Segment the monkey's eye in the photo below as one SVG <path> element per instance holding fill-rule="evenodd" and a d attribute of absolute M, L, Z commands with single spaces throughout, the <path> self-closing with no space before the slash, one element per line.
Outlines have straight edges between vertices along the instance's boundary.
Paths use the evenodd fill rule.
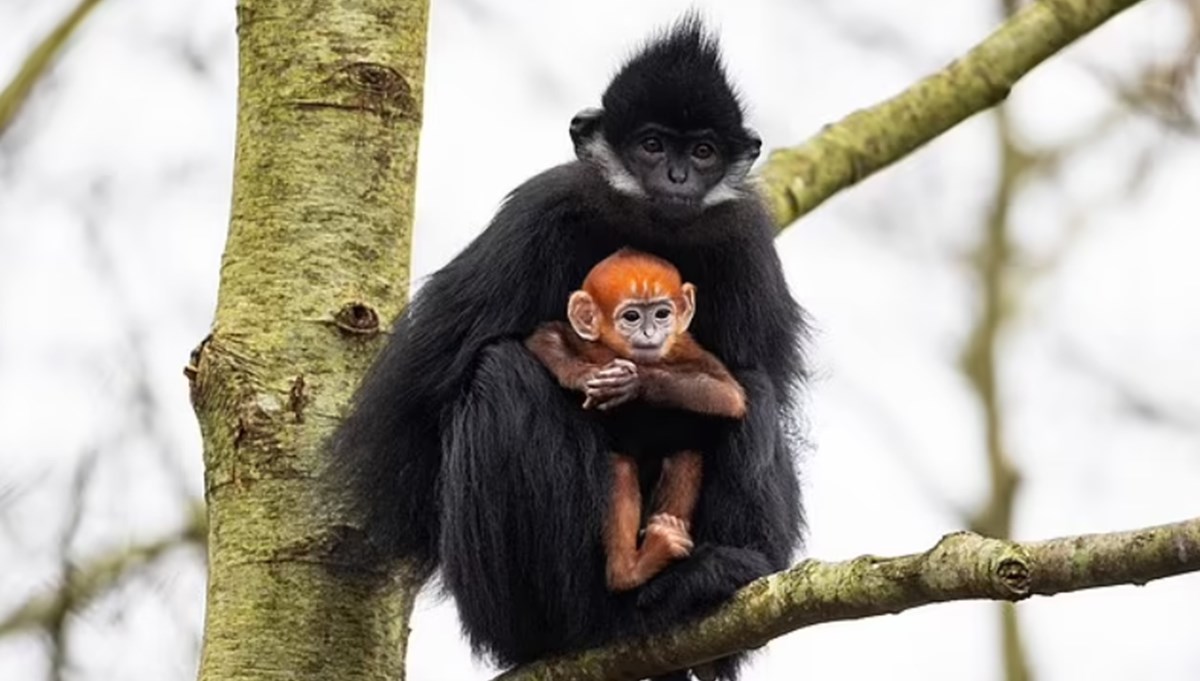
<path fill-rule="evenodd" d="M 669 318 L 671 313 L 669 309 L 665 308 L 659 308 L 655 313 L 656 319 L 661 320 L 665 320 Z"/>
<path fill-rule="evenodd" d="M 716 152 L 715 147 L 711 144 L 705 142 L 701 142 L 692 149 L 692 154 L 696 159 L 704 160 L 712 157 Z"/>
<path fill-rule="evenodd" d="M 663 143 L 659 138 L 651 136 L 643 139 L 640 143 L 641 148 L 646 152 L 652 154 L 663 153 Z"/>
<path fill-rule="evenodd" d="M 622 314 L 622 318 L 626 321 L 631 323 L 635 323 L 639 321 L 641 316 L 639 312 L 635 310 L 627 310 Z"/>

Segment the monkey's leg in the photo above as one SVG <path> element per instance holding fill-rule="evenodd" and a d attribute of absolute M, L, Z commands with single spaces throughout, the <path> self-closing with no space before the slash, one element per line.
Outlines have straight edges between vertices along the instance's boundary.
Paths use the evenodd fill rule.
<path fill-rule="evenodd" d="M 613 454 L 612 459 L 613 481 L 608 514 L 605 526 L 605 545 L 607 560 L 607 582 L 610 590 L 621 591 L 635 588 L 645 581 L 638 573 L 638 558 L 637 537 L 639 530 L 641 507 L 641 494 L 638 481 L 638 468 L 635 460 L 627 455 Z"/>
<path fill-rule="evenodd" d="M 693 514 L 699 498 L 701 488 L 703 465 L 700 453 L 693 451 L 683 451 L 666 458 L 663 463 L 660 479 L 654 494 L 654 513 L 673 516 L 683 521 L 685 531 L 690 530 Z"/>
<path fill-rule="evenodd" d="M 609 588 L 614 591 L 629 590 L 642 585 L 673 561 L 690 555 L 693 544 L 683 521 L 673 516 L 662 514 L 652 517 L 647 527 L 641 549 L 636 546 L 641 513 L 641 497 L 636 459 L 623 455 L 613 455 L 614 478 L 605 533 L 605 543 L 607 558 L 607 580 Z"/>

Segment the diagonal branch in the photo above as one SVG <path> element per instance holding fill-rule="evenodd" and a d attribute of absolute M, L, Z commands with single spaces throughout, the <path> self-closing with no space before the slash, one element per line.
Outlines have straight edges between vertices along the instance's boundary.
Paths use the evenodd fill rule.
<path fill-rule="evenodd" d="M 13 79 L 0 93 L 0 135 L 4 132 L 13 121 L 36 84 L 53 63 L 67 41 L 77 28 L 101 0 L 80 0 L 74 8 L 31 52 Z"/>
<path fill-rule="evenodd" d="M 778 225 L 785 227 L 840 191 L 891 165 L 971 116 L 1003 101 L 1016 82 L 1040 63 L 1140 0 L 1038 0 L 1027 5 L 966 55 L 890 99 L 831 124 L 799 146 L 773 151 L 760 174 L 762 189 Z"/>
<path fill-rule="evenodd" d="M 1148 581 L 1200 570 L 1200 517 L 1187 521 L 1136 530 L 1023 543 L 988 538 L 969 532 L 950 533 L 925 553 L 888 558 L 869 556 L 833 563 L 809 559 L 784 572 L 764 577 L 749 585 L 715 614 L 668 634 L 532 664 L 500 675 L 502 681 L 601 680 L 636 679 L 712 660 L 737 651 L 756 648 L 783 634 L 815 624 L 890 614 L 939 602 L 982 599 L 1017 601 L 1032 595 L 1049 595 L 1122 584 L 1144 585 Z"/>

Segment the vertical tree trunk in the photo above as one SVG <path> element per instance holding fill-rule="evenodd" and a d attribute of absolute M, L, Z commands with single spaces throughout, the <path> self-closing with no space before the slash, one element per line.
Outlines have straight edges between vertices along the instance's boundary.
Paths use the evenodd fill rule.
<path fill-rule="evenodd" d="M 201 679 L 394 679 L 402 675 L 409 611 L 419 583 L 410 574 L 377 574 L 361 567 L 364 546 L 356 529 L 321 505 L 316 479 L 322 442 L 342 412 L 356 382 L 382 341 L 380 334 L 406 299 L 415 173 L 421 113 L 428 5 L 425 0 L 358 0 L 352 3 L 285 0 L 241 0 L 238 9 L 240 60 L 238 131 L 232 212 L 214 328 L 189 365 L 193 400 L 204 436 L 210 565 Z"/>

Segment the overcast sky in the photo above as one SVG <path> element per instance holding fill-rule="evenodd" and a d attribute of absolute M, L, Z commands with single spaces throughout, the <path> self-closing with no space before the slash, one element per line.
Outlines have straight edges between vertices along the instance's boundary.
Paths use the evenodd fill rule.
<path fill-rule="evenodd" d="M 236 103 L 236 41 L 232 0 L 104 0 L 0 144 L 0 616 L 60 578 L 60 535 L 69 523 L 78 466 L 99 453 L 81 494 L 84 512 L 68 553 L 78 559 L 162 535 L 183 522 L 186 499 L 202 493 L 200 441 L 181 368 L 211 323 L 229 207 Z M 1199 144 L 1192 134 L 1128 113 L 1050 174 L 1024 186 L 1010 213 L 1023 267 L 1010 292 L 1019 312 L 1002 341 L 1001 392 L 1009 449 L 1023 477 L 1014 530 L 1018 539 L 1120 529 L 1200 516 L 1200 305 Z M 814 445 L 802 468 L 811 524 L 809 554 L 828 559 L 925 550 L 982 503 L 988 492 L 981 408 L 956 362 L 978 308 L 966 256 L 980 235 L 995 192 L 999 159 L 995 117 L 981 115 L 791 226 L 777 243 L 794 293 L 813 315 L 815 376 L 805 413 Z M 595 105 L 608 77 L 647 32 L 692 5 L 703 7 L 723 37 L 728 62 L 768 149 L 798 143 L 825 124 L 892 94 L 969 49 L 999 22 L 998 1 L 914 0 L 684 2 L 611 0 L 604 2 L 440 0 L 433 5 L 419 176 L 414 272 L 417 285 L 478 234 L 505 194 L 524 178 L 571 155 L 566 123 L 577 109 Z M 1044 680 L 1200 679 L 1200 575 L 1142 586 L 1121 587 L 1023 603 L 1018 609 L 1034 670 Z M 756 658 L 750 679 L 999 679 L 998 618 L 992 604 L 956 603 L 874 620 L 819 626 L 778 639 Z M 132 681 L 194 677 L 203 613 L 203 565 L 197 552 L 175 552 L 72 620 L 67 643 L 75 678 Z M 1176 0 L 1147 0 L 1023 80 L 1009 101 L 1020 144 L 1031 150 L 1055 147 L 1121 113 L 1116 87 L 1145 64 L 1175 58 L 1188 26 Z M 424 597 L 413 621 L 409 679 L 487 679 L 489 668 L 471 662 L 450 604 Z M 0 82 L 7 82 L 25 55 L 70 5 L 66 0 L 4 0 L 0 2 Z M 49 664 L 41 638 L 0 638 L 0 679 L 42 679 Z"/>

